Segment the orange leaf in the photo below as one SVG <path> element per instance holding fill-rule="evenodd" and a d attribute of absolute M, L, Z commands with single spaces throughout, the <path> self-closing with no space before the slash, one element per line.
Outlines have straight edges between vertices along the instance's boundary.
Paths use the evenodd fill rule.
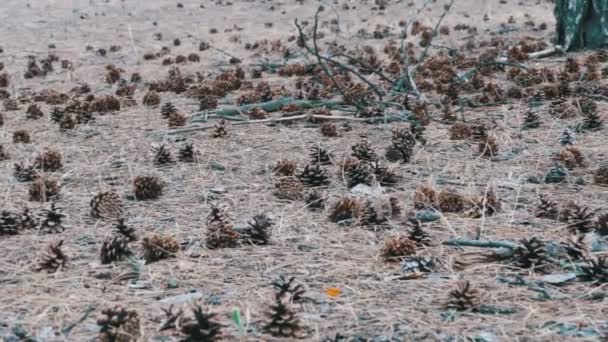
<path fill-rule="evenodd" d="M 340 288 L 333 287 L 331 288 L 327 288 L 325 291 L 326 295 L 331 298 L 335 298 L 341 294 L 342 292 Z"/>

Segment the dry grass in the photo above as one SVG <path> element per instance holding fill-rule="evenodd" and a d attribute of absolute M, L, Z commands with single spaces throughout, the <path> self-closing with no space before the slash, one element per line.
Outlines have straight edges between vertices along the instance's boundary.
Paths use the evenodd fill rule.
<path fill-rule="evenodd" d="M 140 312 L 143 341 L 162 335 L 178 341 L 176 331 L 156 331 L 173 297 L 196 291 L 198 300 L 217 314 L 227 340 L 273 340 L 261 332 L 267 309 L 273 301 L 270 283 L 280 274 L 295 276 L 314 300 L 296 307 L 310 341 L 336 335 L 376 337 L 381 335 L 409 340 L 441 340 L 449 336 L 466 338 L 490 331 L 499 340 L 571 340 L 543 326 L 550 320 L 606 331 L 606 301 L 586 299 L 589 294 L 605 292 L 605 287 L 575 282 L 562 287 L 546 286 L 553 299 L 537 300 L 538 294 L 524 286 L 510 286 L 496 280 L 501 277 L 539 280 L 542 275 L 503 264 L 480 264 L 457 272 L 451 264 L 464 251 L 440 244 L 452 236 L 516 241 L 536 236 L 545 240 L 564 241 L 569 235 L 565 224 L 533 217 L 538 194 L 544 193 L 559 201 L 577 200 L 594 209 L 606 209 L 608 190 L 592 184 L 592 173 L 606 159 L 607 129 L 577 135 L 577 144 L 587 158 L 587 166 L 572 169 L 568 182 L 560 184 L 532 184 L 526 178 L 546 173 L 562 148 L 558 140 L 564 128 L 574 121 L 541 114 L 541 129 L 520 130 L 527 107 L 525 101 L 465 111 L 467 120 L 484 119 L 495 123 L 492 133 L 500 147 L 498 156 L 513 156 L 503 160 L 479 156 L 477 142 L 449 140 L 449 125 L 432 121 L 425 133 L 428 144 L 416 147 L 411 163 L 394 165 L 401 181 L 389 190 L 409 212 L 413 207 L 414 190 L 421 184 L 434 183 L 437 190 L 454 188 L 466 196 L 475 197 L 494 187 L 503 209 L 494 216 L 472 219 L 463 214 L 445 214 L 440 220 L 425 226 L 435 245 L 419 249 L 419 254 L 439 259 L 438 271 L 418 280 L 394 280 L 401 273 L 398 263 L 385 263 L 380 253 L 385 239 L 408 231 L 403 218 L 381 227 L 341 226 L 328 221 L 330 205 L 350 192 L 339 166 L 330 166 L 331 184 L 324 192 L 328 198 L 326 211 L 309 211 L 303 201 L 280 201 L 273 195 L 276 177 L 271 170 L 282 157 L 296 162 L 301 170 L 309 161 L 310 148 L 322 142 L 339 162 L 351 154 L 351 147 L 365 136 L 380 155 L 391 141 L 391 125 L 353 123 L 350 131 L 341 130 L 338 137 L 324 137 L 319 129 L 298 124 L 228 126 L 228 137 L 213 139 L 211 130 L 185 136 L 201 152 L 196 162 L 157 167 L 149 150 L 151 144 L 163 142 L 156 132 L 167 129 L 159 109 L 140 105 L 146 90 L 142 85 L 135 93 L 138 106 L 97 117 L 95 122 L 64 131 L 48 120 L 52 106 L 40 105 L 46 117 L 33 121 L 25 119 L 25 104 L 16 112 L 8 112 L 0 132 L 0 142 L 12 159 L 0 162 L 1 209 L 42 208 L 45 204 L 28 202 L 28 184 L 11 179 L 13 162 L 32 159 L 46 147 L 60 150 L 64 167 L 48 175 L 62 179 L 59 203 L 67 215 L 68 230 L 61 234 L 64 252 L 70 257 L 68 267 L 55 274 L 31 271 L 39 251 L 59 237 L 32 233 L 0 237 L 1 341 L 17 324 L 42 341 L 87 341 L 96 335 L 95 319 L 104 308 L 118 304 Z M 286 39 L 285 32 L 294 33 L 293 18 L 310 19 L 317 5 L 283 4 L 271 13 L 266 3 L 235 2 L 232 6 L 208 3 L 200 10 L 198 1 L 183 1 L 184 9 L 177 9 L 174 1 L 118 2 L 90 5 L 88 1 L 77 1 L 78 13 L 57 3 L 47 10 L 43 1 L 32 1 L 29 9 L 21 1 L 9 0 L 0 13 L 7 21 L 2 28 L 4 54 L 0 54 L 17 92 L 50 88 L 66 92 L 80 82 L 88 82 L 97 96 L 114 92 L 105 82 L 105 65 L 111 63 L 126 70 L 125 76 L 138 71 L 147 82 L 164 78 L 169 67 L 160 65 L 162 59 L 142 62 L 143 53 L 170 46 L 174 55 L 197 51 L 201 39 L 252 64 L 259 60 L 242 46 L 261 37 Z M 159 234 L 175 237 L 183 248 L 175 257 L 143 265 L 139 281 L 125 280 L 133 270 L 128 261 L 101 266 L 98 251 L 105 237 L 112 233 L 113 222 L 90 218 L 89 200 L 100 191 L 113 190 L 128 198 L 132 195 L 132 179 L 141 175 L 158 176 L 167 183 L 161 198 L 149 201 L 123 200 L 127 221 L 143 237 Z M 236 225 L 246 224 L 256 214 L 267 213 L 273 220 L 271 245 L 210 250 L 204 247 L 205 219 L 211 208 L 210 191 L 222 188 L 217 201 L 229 206 Z M 356 30 L 365 27 L 371 32 L 378 23 L 391 23 L 394 32 L 403 15 L 414 11 L 405 4 L 390 5 L 384 15 L 369 16 L 371 4 L 350 4 L 358 9 L 340 12 L 341 38 L 353 37 L 349 44 L 372 44 L 379 50 L 384 42 L 356 37 Z M 449 292 L 459 278 L 468 280 L 481 292 L 483 304 L 515 308 L 515 315 L 494 315 L 466 312 L 450 320 L 442 316 Z M 479 1 L 458 1 L 445 23 L 451 27 L 465 20 L 462 13 L 470 13 L 483 37 L 485 28 L 496 31 L 500 22 L 507 22 L 506 5 L 490 4 L 479 6 Z M 56 44 L 58 57 L 73 60 L 75 71 L 56 70 L 45 78 L 23 79 L 27 54 L 44 57 L 50 42 Z M 529 0 L 514 13 L 519 31 L 506 36 L 547 35 L 547 31 L 533 32 L 524 25 L 524 12 L 552 27 L 551 5 Z M 183 73 L 217 73 L 218 67 L 227 67 L 228 58 L 215 48 L 200 52 L 202 62 L 179 65 Z M 172 101 L 181 113 L 198 110 L 194 100 L 161 92 L 162 103 Z M 234 307 L 239 307 L 249 332 L 243 337 L 229 318 Z M 85 51 L 87 43 L 97 48 L 120 45 L 123 49 L 104 58 Z M 32 137 L 32 144 L 12 144 L 12 132 L 25 127 Z M 61 329 L 78 319 L 93 305 L 93 314 L 65 336 Z M 531 62 L 533 66 L 562 67 L 564 57 Z M 293 80 L 267 74 L 265 80 L 292 88 Z M 425 25 L 442 10 L 438 2 L 423 18 Z M 464 31 L 445 37 L 445 45 L 457 44 Z M 343 292 L 336 298 L 327 297 L 325 289 L 338 286 Z M 176 156 L 179 144 L 173 135 L 166 144 Z M 50 40 L 40 39 L 39 32 L 55 34 Z M 332 7 L 326 5 L 327 20 L 334 17 Z M 608 110 L 607 104 L 598 102 L 600 114 Z M 154 32 L 163 32 L 163 41 L 154 40 Z M 489 22 L 480 21 L 486 11 L 492 15 Z M 170 44 L 177 36 L 183 41 L 179 47 Z M 275 19 L 272 28 L 263 28 L 269 18 Z M 242 45 L 229 41 L 232 36 L 240 37 Z M 587 182 L 584 186 L 574 183 L 579 176 Z M 220 34 L 209 34 L 209 28 L 219 28 Z M 44 12 L 47 22 L 35 21 Z M 244 31 L 235 31 L 233 25 L 243 26 Z M 177 289 L 167 286 L 176 279 Z M 140 243 L 131 243 L 137 252 Z"/>

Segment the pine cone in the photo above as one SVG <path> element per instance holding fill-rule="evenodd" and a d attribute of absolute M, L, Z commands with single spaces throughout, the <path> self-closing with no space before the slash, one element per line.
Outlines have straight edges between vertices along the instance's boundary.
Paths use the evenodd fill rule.
<path fill-rule="evenodd" d="M 311 209 L 318 209 L 322 210 L 325 209 L 325 199 L 323 195 L 316 190 L 312 190 L 312 191 L 308 193 L 305 199 L 306 204 L 307 202 L 307 207 Z"/>
<path fill-rule="evenodd" d="M 412 255 L 416 253 L 416 243 L 407 237 L 403 236 L 396 236 L 386 241 L 381 251 L 381 254 L 386 261 L 397 261 L 406 256 Z"/>
<path fill-rule="evenodd" d="M 144 200 L 157 199 L 162 195 L 165 184 L 159 177 L 151 176 L 137 176 L 133 181 L 134 191 L 135 197 L 139 200 Z"/>
<path fill-rule="evenodd" d="M 207 227 L 206 238 L 206 246 L 211 249 L 228 248 L 236 247 L 238 244 L 240 236 L 238 232 L 235 231 L 230 216 L 229 217 L 227 207 L 213 207 L 211 212 L 208 216 L 206 222 Z"/>
<path fill-rule="evenodd" d="M 50 273 L 53 273 L 60 269 L 64 268 L 67 264 L 69 259 L 68 258 L 61 249 L 61 247 L 63 244 L 63 239 L 56 242 L 50 242 L 39 259 L 37 267 L 34 270 L 39 271 L 45 270 Z"/>
<path fill-rule="evenodd" d="M 304 194 L 304 188 L 301 182 L 297 179 L 293 177 L 283 177 L 278 180 L 275 186 L 276 186 L 275 195 L 280 199 L 290 200 L 294 201 L 302 199 Z"/>
<path fill-rule="evenodd" d="M 520 241 L 521 245 L 515 250 L 514 259 L 518 266 L 525 268 L 537 268 L 542 267 L 546 260 L 546 257 L 544 247 L 544 243 L 536 237 L 529 239 L 523 239 Z"/>
<path fill-rule="evenodd" d="M 123 308 L 121 305 L 116 305 L 115 307 L 102 310 L 102 316 L 97 320 L 97 324 L 100 328 L 98 338 L 100 342 L 134 342 L 138 340 L 141 334 L 140 327 L 140 319 L 138 314 L 136 311 Z"/>
<path fill-rule="evenodd" d="M 161 114 L 164 119 L 169 119 L 170 115 L 178 112 L 177 108 L 170 102 L 166 102 L 161 108 Z"/>
<path fill-rule="evenodd" d="M 187 143 L 182 144 L 178 152 L 178 160 L 181 162 L 193 162 L 197 161 L 197 152 L 194 148 L 194 145 L 191 143 Z"/>
<path fill-rule="evenodd" d="M 311 160 L 311 164 L 330 165 L 332 164 L 332 154 L 323 147 L 320 145 L 316 145 L 312 147 L 310 155 Z"/>
<path fill-rule="evenodd" d="M 351 147 L 352 151 L 352 156 L 362 161 L 373 161 L 379 159 L 368 140 L 364 140 L 357 144 L 356 144 Z"/>
<path fill-rule="evenodd" d="M 407 128 L 396 128 L 392 130 L 392 143 L 391 147 L 392 151 L 396 151 L 399 157 L 398 160 L 388 160 L 393 161 L 400 161 L 405 163 L 409 162 L 412 156 L 413 150 L 416 144 L 416 138 L 411 129 Z"/>
<path fill-rule="evenodd" d="M 383 166 L 379 161 L 375 161 L 369 164 L 371 171 L 374 175 L 379 184 L 383 186 L 392 186 L 398 183 L 398 176 L 394 172 L 392 168 Z"/>
<path fill-rule="evenodd" d="M 207 225 L 216 224 L 231 224 L 232 220 L 228 212 L 228 208 L 225 206 L 213 206 L 210 213 L 207 217 L 206 219 L 206 223 Z"/>
<path fill-rule="evenodd" d="M 586 166 L 586 162 L 584 154 L 577 148 L 573 146 L 568 146 L 559 153 L 559 159 L 566 168 L 571 169 L 578 167 L 582 167 Z"/>
<path fill-rule="evenodd" d="M 125 236 L 121 235 L 115 235 L 106 238 L 103 242 L 100 251 L 100 260 L 102 264 L 108 264 L 117 261 L 121 261 L 127 256 L 131 254 L 128 244 L 129 244 L 129 240 Z"/>
<path fill-rule="evenodd" d="M 423 229 L 420 221 L 416 219 L 411 219 L 406 223 L 410 228 L 408 236 L 410 240 L 415 242 L 417 246 L 428 246 L 432 245 L 432 241 L 430 235 Z"/>
<path fill-rule="evenodd" d="M 595 213 L 588 207 L 582 207 L 576 204 L 568 214 L 568 221 L 569 223 L 568 228 L 574 232 L 579 232 L 584 234 L 589 232 L 593 229 L 594 225 L 593 220 Z"/>
<path fill-rule="evenodd" d="M 360 204 L 356 199 L 348 197 L 344 197 L 340 199 L 332 206 L 330 215 L 329 217 L 332 222 L 338 222 L 358 217 L 360 210 Z"/>
<path fill-rule="evenodd" d="M 484 141 L 479 143 L 478 146 L 478 153 L 483 156 L 488 157 L 492 157 L 498 155 L 499 149 L 498 143 L 494 137 L 487 137 Z"/>
<path fill-rule="evenodd" d="M 597 110 L 591 110 L 587 112 L 583 112 L 584 117 L 583 120 L 583 126 L 582 124 L 583 129 L 588 130 L 597 130 L 601 128 L 604 124 L 603 120 Z"/>
<path fill-rule="evenodd" d="M 67 130 L 74 129 L 76 125 L 76 121 L 75 121 L 70 113 L 67 113 L 62 119 L 59 123 L 59 125 L 60 129 Z"/>
<path fill-rule="evenodd" d="M 37 178 L 30 184 L 29 191 L 29 201 L 45 202 L 57 197 L 61 189 L 61 185 L 56 179 L 52 178 Z"/>
<path fill-rule="evenodd" d="M 54 172 L 58 170 L 62 167 L 62 157 L 59 151 L 51 149 L 46 149 L 43 153 L 37 156 L 34 162 L 35 167 L 44 171 L 50 172 Z"/>
<path fill-rule="evenodd" d="M 14 111 L 19 110 L 19 105 L 16 99 L 6 99 L 3 104 L 6 111 Z"/>
<path fill-rule="evenodd" d="M 211 249 L 230 248 L 236 247 L 239 244 L 240 234 L 234 230 L 232 223 L 225 222 L 219 223 L 208 224 L 207 227 L 206 237 L 205 241 L 207 248 Z"/>
<path fill-rule="evenodd" d="M 152 153 L 154 156 L 154 164 L 157 165 L 163 165 L 171 163 L 175 162 L 174 161 L 171 152 L 167 147 L 166 145 L 162 144 L 155 146 L 152 147 Z"/>
<path fill-rule="evenodd" d="M 21 228 L 21 220 L 20 216 L 16 213 L 11 212 L 6 210 L 0 211 L 0 236 L 9 235 L 17 235 Z"/>
<path fill-rule="evenodd" d="M 99 193 L 91 199 L 90 204 L 91 209 L 90 212 L 91 216 L 95 218 L 120 218 L 123 214 L 123 207 L 122 200 L 119 194 L 110 190 L 105 192 L 101 192 Z"/>
<path fill-rule="evenodd" d="M 16 143 L 30 143 L 31 141 L 30 135 L 29 134 L 26 130 L 20 129 L 21 130 L 16 130 L 13 134 L 13 142 Z"/>
<path fill-rule="evenodd" d="M 320 129 L 322 135 L 326 137 L 336 137 L 338 136 L 337 127 L 334 123 L 328 122 L 326 122 L 321 124 Z"/>
<path fill-rule="evenodd" d="M 120 110 L 121 106 L 120 100 L 113 96 L 109 95 L 93 99 L 90 103 L 89 110 L 96 112 L 103 113 L 118 111 Z"/>
<path fill-rule="evenodd" d="M 396 198 L 385 196 L 379 196 L 360 202 L 359 219 L 359 223 L 363 225 L 377 225 L 386 223 L 391 218 L 397 215 L 400 211 L 399 204 Z"/>
<path fill-rule="evenodd" d="M 39 225 L 39 220 L 33 215 L 31 211 L 28 207 L 24 207 L 20 217 L 20 224 L 22 229 L 36 229 Z"/>
<path fill-rule="evenodd" d="M 228 134 L 227 127 L 228 125 L 225 119 L 221 119 L 214 127 L 214 131 L 212 135 L 215 138 L 219 138 L 226 137 Z"/>
<path fill-rule="evenodd" d="M 263 327 L 263 331 L 275 337 L 286 338 L 297 338 L 301 329 L 300 322 L 295 313 L 285 302 L 282 298 L 275 297 L 275 304 L 271 306 L 268 314 L 269 320 Z"/>
<path fill-rule="evenodd" d="M 595 171 L 594 176 L 594 183 L 601 186 L 608 186 L 608 163 L 607 163 L 597 168 L 599 169 Z"/>
<path fill-rule="evenodd" d="M 153 91 L 148 91 L 144 96 L 142 100 L 142 104 L 149 107 L 156 106 L 160 104 L 161 100 L 160 96 L 155 92 Z"/>
<path fill-rule="evenodd" d="M 138 240 L 135 229 L 126 225 L 125 220 L 124 218 L 119 218 L 118 217 L 117 222 L 115 225 L 115 232 L 123 236 L 127 239 L 128 242 L 133 242 Z"/>
<path fill-rule="evenodd" d="M 249 227 L 245 232 L 246 237 L 252 244 L 259 245 L 265 245 L 269 244 L 270 238 L 270 234 L 269 230 L 273 224 L 271 220 L 264 214 L 253 216 L 253 220 L 248 222 Z"/>
<path fill-rule="evenodd" d="M 250 119 L 255 120 L 262 120 L 267 118 L 268 116 L 267 112 L 262 109 L 263 108 L 257 107 L 256 107 L 249 109 L 246 113 L 246 114 Z"/>
<path fill-rule="evenodd" d="M 86 124 L 90 122 L 93 122 L 95 119 L 92 112 L 78 112 L 76 115 L 76 122 L 79 124 Z"/>
<path fill-rule="evenodd" d="M 447 308 L 454 309 L 460 311 L 464 311 L 468 310 L 477 311 L 481 304 L 479 291 L 475 289 L 470 285 L 469 281 L 459 281 L 456 285 L 456 289 L 449 292 L 449 296 L 447 304 Z"/>
<path fill-rule="evenodd" d="M 141 244 L 143 251 L 143 257 L 146 261 L 151 262 L 160 260 L 172 257 L 180 250 L 179 245 L 177 241 L 173 237 L 169 236 L 164 236 L 156 234 L 149 237 L 143 238 Z"/>
<path fill-rule="evenodd" d="M 8 152 L 6 152 L 3 145 L 0 145 L 0 161 L 8 160 L 9 159 L 9 155 Z"/>
<path fill-rule="evenodd" d="M 287 159 L 280 159 L 276 164 L 273 169 L 273 173 L 284 176 L 293 176 L 297 167 L 295 162 L 292 161 Z"/>
<path fill-rule="evenodd" d="M 497 197 L 495 191 L 489 190 L 482 196 L 474 201 L 470 216 L 476 218 L 480 218 L 486 216 L 491 216 L 497 213 L 502 209 L 502 205 L 500 201 Z"/>
<path fill-rule="evenodd" d="M 448 131 L 450 138 L 450 140 L 462 140 L 470 138 L 472 136 L 473 132 L 470 126 L 464 123 L 457 123 L 453 125 L 452 125 Z"/>
<path fill-rule="evenodd" d="M 558 219 L 559 213 L 558 204 L 550 198 L 540 194 L 539 198 L 540 202 L 537 206 L 536 213 L 536 217 L 538 217 L 556 220 Z"/>
<path fill-rule="evenodd" d="M 181 341 L 188 342 L 197 342 L 201 341 L 208 342 L 219 341 L 221 338 L 221 331 L 222 325 L 214 321 L 216 314 L 208 313 L 203 312 L 203 309 L 197 305 L 192 308 L 194 318 L 188 318 L 184 320 L 181 325 L 181 331 L 186 337 Z"/>
<path fill-rule="evenodd" d="M 585 281 L 592 281 L 598 284 L 603 284 L 608 283 L 608 259 L 604 257 L 598 257 L 596 258 L 592 258 L 587 260 L 587 264 L 580 267 L 581 274 L 579 274 L 579 278 Z"/>
<path fill-rule="evenodd" d="M 26 118 L 35 120 L 40 118 L 44 116 L 44 114 L 39 107 L 35 104 L 32 104 L 27 108 L 26 113 Z"/>
<path fill-rule="evenodd" d="M 357 163 L 351 167 L 346 171 L 346 175 L 348 180 L 348 186 L 351 188 L 356 186 L 359 184 L 364 184 L 371 185 L 372 180 L 373 178 L 373 174 L 370 165 L 362 161 Z"/>
<path fill-rule="evenodd" d="M 61 208 L 56 207 L 56 203 L 52 202 L 50 209 L 42 209 L 42 216 L 39 222 L 38 228 L 39 232 L 47 234 L 58 233 L 64 232 L 66 228 L 63 224 L 63 220 L 66 215 L 62 213 Z"/>
<path fill-rule="evenodd" d="M 199 110 L 202 111 L 209 110 L 217 108 L 218 103 L 217 98 L 211 95 L 204 95 L 199 98 Z"/>
<path fill-rule="evenodd" d="M 184 115 L 178 112 L 170 114 L 168 121 L 168 126 L 169 128 L 173 128 L 185 126 L 185 125 L 187 121 L 187 117 Z"/>
<path fill-rule="evenodd" d="M 303 303 L 306 299 L 304 296 L 306 291 L 304 285 L 295 283 L 295 277 L 290 277 L 288 278 L 281 274 L 277 279 L 272 282 L 272 285 L 275 291 L 275 298 L 286 299 L 293 303 Z"/>
<path fill-rule="evenodd" d="M 444 190 L 439 193 L 438 197 L 439 207 L 442 212 L 449 213 L 456 213 L 464 211 L 466 208 L 466 203 L 467 201 L 464 196 L 458 193 L 454 190 Z"/>
<path fill-rule="evenodd" d="M 535 113 L 533 111 L 529 110 L 530 111 L 527 111 L 525 116 L 524 118 L 523 129 L 532 129 L 540 127 L 541 123 L 540 117 Z"/>
<path fill-rule="evenodd" d="M 588 246 L 585 241 L 585 235 L 573 235 L 565 242 L 560 244 L 567 253 L 568 257 L 574 260 L 582 260 L 587 259 L 590 255 L 590 251 Z"/>
<path fill-rule="evenodd" d="M 595 231 L 601 236 L 608 236 L 608 214 L 603 214 L 598 217 L 596 224 Z"/>
<path fill-rule="evenodd" d="M 436 190 L 430 185 L 423 185 L 418 186 L 415 191 L 414 196 L 414 205 L 415 209 L 419 209 L 438 208 L 439 204 L 438 194 Z"/>
<path fill-rule="evenodd" d="M 326 171 L 320 167 L 320 164 L 313 164 L 313 166 L 307 165 L 305 167 L 298 177 L 302 183 L 308 186 L 314 187 L 328 185 L 330 181 Z"/>
<path fill-rule="evenodd" d="M 22 182 L 26 182 L 31 181 L 37 178 L 38 178 L 38 173 L 35 169 L 33 165 L 25 166 L 22 161 L 21 163 L 15 163 L 14 166 L 13 171 L 13 175 L 17 181 Z"/>

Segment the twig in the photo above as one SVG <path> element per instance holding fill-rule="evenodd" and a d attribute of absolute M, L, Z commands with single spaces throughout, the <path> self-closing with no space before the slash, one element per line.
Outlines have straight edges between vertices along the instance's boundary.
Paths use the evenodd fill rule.
<path fill-rule="evenodd" d="M 430 4 L 431 0 L 427 0 L 416 12 L 412 18 L 408 21 L 401 32 L 400 37 L 400 41 L 401 57 L 403 68 L 399 79 L 394 83 L 393 87 L 392 92 L 400 93 L 403 86 L 406 81 L 408 82 L 408 87 L 409 91 L 415 95 L 416 97 L 420 97 L 420 94 L 414 81 L 409 70 L 409 62 L 405 46 L 405 40 L 407 36 L 407 32 L 410 26 L 420 13 Z M 390 100 L 392 101 L 394 98 L 393 96 Z"/>
<path fill-rule="evenodd" d="M 241 59 L 227 52 L 226 51 L 216 47 L 212 45 L 210 45 L 210 47 L 229 57 L 232 58 L 240 60 Z"/>
<path fill-rule="evenodd" d="M 534 59 L 547 57 L 557 53 L 564 53 L 564 49 L 561 45 L 556 45 L 552 47 L 544 50 L 535 52 L 528 55 L 529 59 Z"/>
<path fill-rule="evenodd" d="M 369 69 L 371 72 L 377 75 L 382 79 L 392 84 L 395 81 L 388 77 L 383 73 L 375 69 L 367 63 L 356 58 L 343 53 L 339 53 L 335 56 L 344 57 L 348 59 L 352 62 L 358 63 L 359 64 L 365 68 Z"/>
<path fill-rule="evenodd" d="M 429 50 L 432 45 L 432 39 L 437 35 L 438 29 L 444 19 L 450 11 L 452 7 L 455 0 L 451 0 L 449 4 L 447 5 L 446 6 L 444 11 L 437 22 L 434 28 L 433 29 L 432 37 L 433 37 L 431 40 L 425 48 L 418 59 L 417 64 L 412 72 L 412 77 L 413 77 L 418 69 L 418 68 L 424 61 L 428 55 Z"/>
<path fill-rule="evenodd" d="M 295 24 L 299 32 L 300 39 L 305 49 L 316 57 L 324 71 L 338 89 L 343 96 L 346 96 L 344 91 L 333 77 L 325 65 L 321 61 L 326 61 L 352 73 L 368 85 L 381 100 L 384 94 L 378 89 L 379 88 L 355 70 L 335 60 L 328 57 L 322 56 L 319 52 L 316 40 L 316 38 L 319 16 L 319 9 L 315 15 L 315 23 L 313 29 L 313 41 L 314 49 L 307 45 L 303 30 L 296 18 Z"/>
<path fill-rule="evenodd" d="M 516 244 L 508 241 L 490 240 L 475 240 L 459 238 L 460 239 L 450 239 L 442 243 L 443 245 L 454 246 L 478 247 L 487 248 L 500 248 L 515 249 L 519 246 Z"/>
<path fill-rule="evenodd" d="M 96 309 L 96 305 L 89 305 L 85 310 L 82 316 L 77 320 L 64 326 L 61 331 L 65 335 L 69 334 L 76 326 L 86 320 L 90 314 L 92 312 Z"/>

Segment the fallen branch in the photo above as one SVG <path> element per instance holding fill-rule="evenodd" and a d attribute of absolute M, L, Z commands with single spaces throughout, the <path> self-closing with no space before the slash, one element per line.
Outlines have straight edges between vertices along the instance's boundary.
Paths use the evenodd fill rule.
<path fill-rule="evenodd" d="M 302 120 L 302 119 L 309 120 L 313 119 L 330 121 L 331 120 L 337 121 L 341 120 L 357 122 L 375 123 L 380 122 L 386 123 L 388 122 L 409 120 L 409 116 L 406 117 L 402 116 L 387 116 L 367 118 L 356 118 L 352 116 L 338 116 L 310 114 L 303 114 L 294 116 L 256 120 L 237 121 L 230 124 L 233 126 L 255 124 L 264 124 Z M 209 125 L 207 126 L 197 126 L 180 129 L 166 131 L 165 134 L 172 135 L 197 131 L 201 131 L 215 128 L 215 125 Z"/>
<path fill-rule="evenodd" d="M 210 115 L 214 114 L 220 117 L 231 116 L 237 116 L 244 112 L 258 107 L 267 112 L 273 112 L 281 110 L 284 107 L 288 105 L 295 105 L 299 109 L 309 109 L 321 107 L 334 108 L 343 105 L 343 102 L 339 100 L 322 100 L 318 101 L 308 100 L 295 100 L 292 98 L 288 97 L 266 102 L 256 103 L 240 106 L 234 106 L 226 107 L 216 110 L 194 112 L 193 114 L 191 122 L 206 122 Z"/>
<path fill-rule="evenodd" d="M 495 248 L 500 248 L 515 249 L 519 246 L 517 244 L 508 241 L 488 240 L 482 240 L 460 239 L 450 239 L 443 242 L 443 245 L 467 247 Z"/>

